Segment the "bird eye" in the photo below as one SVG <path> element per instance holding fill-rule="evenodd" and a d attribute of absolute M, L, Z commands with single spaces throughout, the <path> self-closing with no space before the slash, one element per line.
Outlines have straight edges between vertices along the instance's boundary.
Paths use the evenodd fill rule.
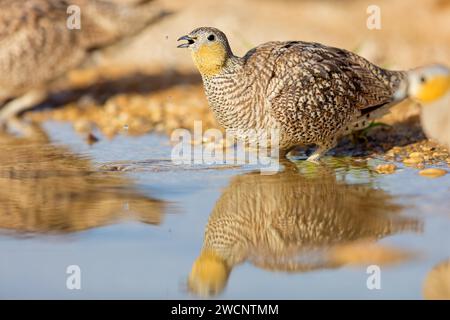
<path fill-rule="evenodd" d="M 215 40 L 215 36 L 212 34 L 211 34 L 206 38 L 210 41 L 214 41 Z"/>
<path fill-rule="evenodd" d="M 425 76 L 421 76 L 420 79 L 420 81 L 422 84 L 426 82 L 426 77 Z"/>

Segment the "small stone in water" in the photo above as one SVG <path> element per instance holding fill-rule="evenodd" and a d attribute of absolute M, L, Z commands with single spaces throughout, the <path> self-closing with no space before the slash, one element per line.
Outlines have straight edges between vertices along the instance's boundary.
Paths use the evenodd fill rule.
<path fill-rule="evenodd" d="M 386 156 L 391 157 L 395 157 L 395 155 L 396 155 L 392 149 L 388 151 L 387 150 Z"/>
<path fill-rule="evenodd" d="M 76 132 L 77 131 L 79 133 L 85 133 L 89 132 L 92 128 L 91 124 L 89 121 L 83 120 L 79 120 L 75 122 L 73 126 Z"/>
<path fill-rule="evenodd" d="M 409 157 L 412 158 L 423 158 L 423 154 L 420 152 L 413 152 L 409 154 Z"/>
<path fill-rule="evenodd" d="M 420 163 L 423 161 L 421 158 L 407 158 L 403 160 L 403 163 L 407 165 L 412 165 Z"/>
<path fill-rule="evenodd" d="M 435 148 L 428 146 L 422 146 L 421 148 L 424 152 L 428 152 L 433 150 Z"/>
<path fill-rule="evenodd" d="M 86 140 L 86 142 L 90 145 L 91 145 L 99 141 L 99 139 L 91 132 L 87 135 Z"/>
<path fill-rule="evenodd" d="M 448 173 L 447 172 L 447 171 L 443 169 L 433 168 L 427 168 L 429 169 L 425 169 L 418 172 L 422 176 L 430 178 L 435 178 L 443 176 Z"/>
<path fill-rule="evenodd" d="M 390 174 L 394 173 L 396 169 L 396 165 L 392 164 L 379 164 L 375 169 L 377 173 L 384 174 Z"/>
<path fill-rule="evenodd" d="M 432 157 L 435 158 L 444 158 L 444 159 L 448 157 L 448 154 L 443 152 L 436 152 L 432 154 Z"/>

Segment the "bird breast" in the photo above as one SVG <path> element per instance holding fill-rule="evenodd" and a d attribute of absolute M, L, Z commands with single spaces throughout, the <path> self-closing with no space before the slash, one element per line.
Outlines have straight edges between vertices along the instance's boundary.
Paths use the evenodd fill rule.
<path fill-rule="evenodd" d="M 444 145 L 450 148 L 450 91 L 444 98 L 432 103 L 423 105 L 421 113 L 421 121 L 423 129 L 428 138 L 431 138 Z"/>
<path fill-rule="evenodd" d="M 251 130 L 260 130 L 270 127 L 270 118 L 266 103 L 265 95 L 261 86 L 256 86 L 256 82 L 245 76 L 243 72 L 239 71 L 232 74 L 225 74 L 210 78 L 204 77 L 205 90 L 209 104 L 217 120 L 224 128 L 236 131 Z"/>

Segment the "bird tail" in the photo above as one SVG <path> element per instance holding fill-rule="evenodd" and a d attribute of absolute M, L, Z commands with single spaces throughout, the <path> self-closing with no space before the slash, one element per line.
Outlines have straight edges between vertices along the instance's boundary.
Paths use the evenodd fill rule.
<path fill-rule="evenodd" d="M 389 71 L 387 72 L 389 79 L 389 84 L 393 91 L 393 101 L 395 102 L 399 102 L 407 98 L 407 93 L 409 84 L 408 75 L 408 71 Z"/>

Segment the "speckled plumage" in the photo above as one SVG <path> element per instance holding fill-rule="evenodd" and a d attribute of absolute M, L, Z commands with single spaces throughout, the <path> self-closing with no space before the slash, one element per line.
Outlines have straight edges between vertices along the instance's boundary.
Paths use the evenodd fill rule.
<path fill-rule="evenodd" d="M 197 38 L 204 34 L 213 34 L 226 47 L 227 57 L 218 73 L 212 75 L 202 74 L 206 95 L 210 105 L 219 123 L 242 137 L 246 136 L 248 129 L 264 130 L 277 126 L 280 130 L 280 149 L 288 150 L 297 145 L 314 144 L 319 145 L 318 156 L 335 145 L 337 138 L 355 129 L 367 126 L 372 118 L 379 115 L 396 101 L 395 93 L 405 78 L 405 72 L 390 71 L 380 68 L 361 57 L 348 51 L 319 44 L 299 41 L 279 42 L 269 42 L 252 49 L 243 58 L 233 55 L 225 35 L 219 30 L 212 28 L 198 28 L 188 35 Z"/>
<path fill-rule="evenodd" d="M 161 10 L 157 8 L 152 8 L 153 4 L 144 4 L 138 7 L 121 5 L 99 0 L 27 0 L 23 1 L 9 0 L 0 0 L 0 107 L 2 101 L 19 96 L 33 89 L 40 87 L 64 74 L 68 70 L 77 66 L 82 63 L 92 50 L 111 44 L 125 36 L 133 34 L 161 15 Z M 70 5 L 78 5 L 81 10 L 81 29 L 69 29 L 66 24 L 70 14 L 66 12 Z"/>
<path fill-rule="evenodd" d="M 377 238 L 401 231 L 418 228 L 413 220 L 401 219 L 393 213 L 398 212 L 399 207 L 392 203 L 390 197 L 381 191 L 359 186 L 340 184 L 330 174 L 320 175 L 316 178 L 301 178 L 298 174 L 282 173 L 274 176 L 262 176 L 258 173 L 236 177 L 225 190 L 216 204 L 206 227 L 203 248 L 214 250 L 231 265 L 239 263 L 246 259 L 262 262 L 290 257 L 294 259 L 299 253 L 360 239 Z M 324 195 L 329 195 L 325 200 Z"/>
<path fill-rule="evenodd" d="M 276 271 L 301 272 L 317 269 L 337 267 L 327 253 L 334 246 L 355 241 L 380 238 L 403 231 L 420 230 L 420 223 L 416 220 L 399 216 L 400 207 L 392 202 L 392 198 L 381 190 L 375 190 L 366 186 L 340 184 L 333 173 L 327 172 L 325 168 L 317 171 L 315 176 L 305 177 L 293 172 L 297 168 L 274 175 L 246 174 L 234 178 L 216 203 L 207 223 L 199 263 L 205 263 L 205 253 L 223 264 L 228 272 L 241 263 L 249 262 L 261 268 Z M 203 292 L 211 292 L 204 287 L 210 285 L 209 277 L 217 276 L 213 274 L 200 276 L 191 275 L 191 288 Z"/>

